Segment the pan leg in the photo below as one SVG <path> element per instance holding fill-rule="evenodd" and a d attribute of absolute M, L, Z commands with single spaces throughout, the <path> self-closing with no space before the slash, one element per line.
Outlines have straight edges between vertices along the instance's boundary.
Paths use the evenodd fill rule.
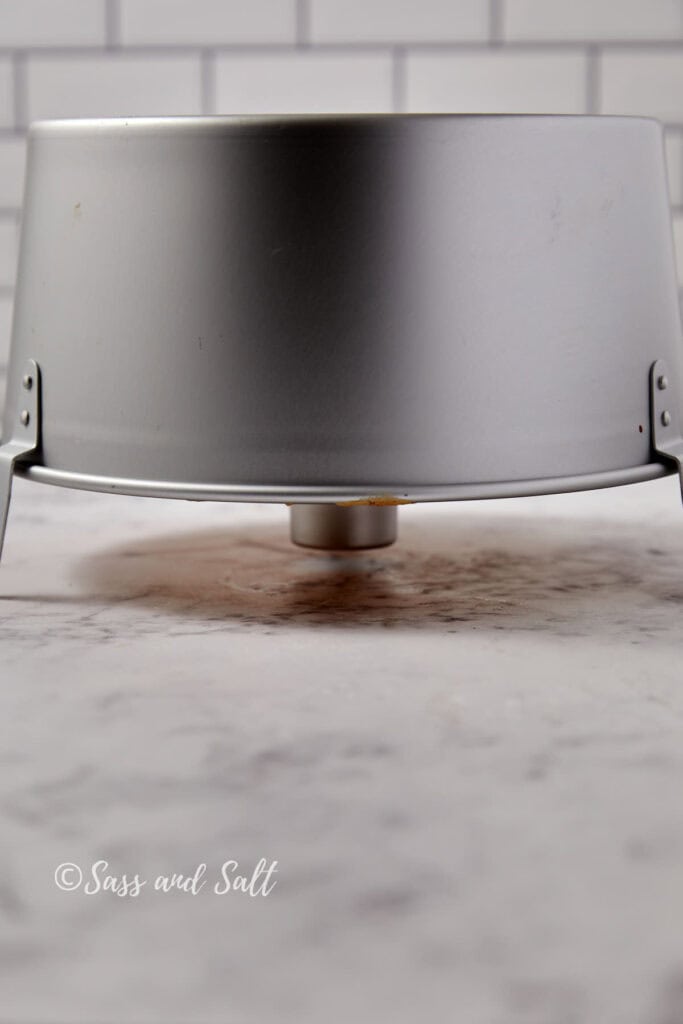
<path fill-rule="evenodd" d="M 10 439 L 0 447 L 0 556 L 1 558 L 11 493 L 12 481 L 15 463 L 37 449 L 40 439 L 40 370 L 35 360 L 27 360 L 22 377 L 20 394 L 17 404 L 16 418 Z"/>

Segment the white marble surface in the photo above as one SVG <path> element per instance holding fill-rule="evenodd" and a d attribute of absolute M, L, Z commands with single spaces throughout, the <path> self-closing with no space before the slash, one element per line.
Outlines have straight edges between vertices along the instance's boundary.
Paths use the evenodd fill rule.
<path fill-rule="evenodd" d="M 232 1024 L 452 1021 L 480 1024 L 679 1024 L 683 1019 L 683 515 L 676 481 L 669 480 L 587 495 L 401 509 L 401 541 L 382 553 L 343 557 L 307 554 L 290 547 L 283 507 L 209 505 L 82 494 L 16 481 L 0 584 L 0 1021 L 4 1024 Z M 114 874 L 188 872 L 206 861 L 211 876 L 231 857 L 247 868 L 262 857 L 279 861 L 278 883 L 268 898 L 142 892 L 137 899 L 59 891 L 52 878 L 59 863 L 108 860 Z"/>

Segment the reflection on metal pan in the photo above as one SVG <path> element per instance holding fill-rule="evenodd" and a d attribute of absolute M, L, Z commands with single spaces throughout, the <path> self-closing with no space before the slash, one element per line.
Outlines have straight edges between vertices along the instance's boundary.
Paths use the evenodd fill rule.
<path fill-rule="evenodd" d="M 381 115 L 340 117 L 176 118 L 42 122 L 31 128 L 15 311 L 0 463 L 0 507 L 6 507 L 13 470 L 35 480 L 94 490 L 211 500 L 279 501 L 316 507 L 292 513 L 296 541 L 317 546 L 387 543 L 395 530 L 395 503 L 510 496 L 599 487 L 653 478 L 674 468 L 680 455 L 681 334 L 661 126 L 641 117 Z M 36 412 L 27 426 L 25 379 L 34 365 Z"/>

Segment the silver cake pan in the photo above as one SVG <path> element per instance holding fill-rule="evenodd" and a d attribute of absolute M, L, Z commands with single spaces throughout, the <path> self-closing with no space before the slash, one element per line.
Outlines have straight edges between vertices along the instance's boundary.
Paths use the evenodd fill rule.
<path fill-rule="evenodd" d="M 30 130 L 24 210 L 0 466 L 5 512 L 13 470 L 36 480 L 73 487 L 169 497 L 294 503 L 294 539 L 331 546 L 389 542 L 395 529 L 396 502 L 507 496 L 607 486 L 652 478 L 671 471 L 680 455 L 681 333 L 661 126 L 654 120 L 622 117 L 402 115 L 398 116 L 119 119 L 36 123 Z"/>

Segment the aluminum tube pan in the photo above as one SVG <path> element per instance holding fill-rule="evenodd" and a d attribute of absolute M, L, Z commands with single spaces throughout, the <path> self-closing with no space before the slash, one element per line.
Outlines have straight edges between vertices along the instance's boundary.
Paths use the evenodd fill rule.
<path fill-rule="evenodd" d="M 30 460 L 55 482 L 100 489 L 242 500 L 295 500 L 300 490 L 322 501 L 387 493 L 409 500 L 494 496 L 593 486 L 654 476 L 649 414 L 649 369 L 658 358 L 668 363 L 672 399 L 680 403 L 683 350 L 660 124 L 652 120 L 622 117 L 401 115 L 397 116 L 124 119 L 37 123 L 31 130 L 3 438 L 10 436 L 26 359 L 38 361 L 43 380 L 42 444 Z"/>

